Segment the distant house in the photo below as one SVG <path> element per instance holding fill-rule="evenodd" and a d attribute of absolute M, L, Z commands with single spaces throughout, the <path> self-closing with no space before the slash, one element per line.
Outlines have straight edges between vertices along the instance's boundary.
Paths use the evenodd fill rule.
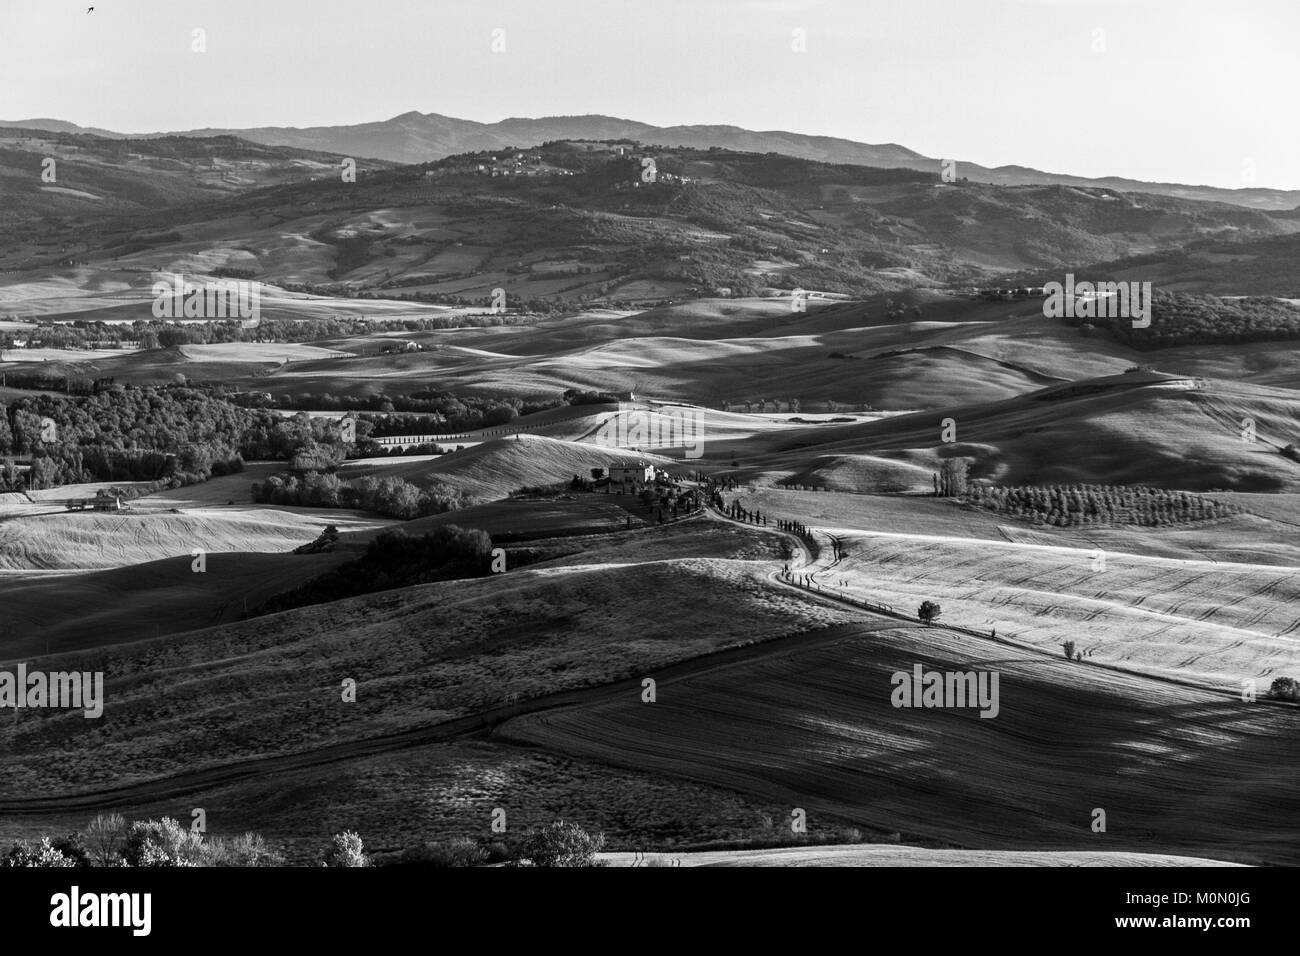
<path fill-rule="evenodd" d="M 92 510 L 99 511 L 121 511 L 121 500 L 119 496 L 113 495 L 101 490 L 92 498 L 68 499 L 65 503 L 65 508 L 70 511 Z"/>
<path fill-rule="evenodd" d="M 635 484 L 648 484 L 654 482 L 656 474 L 655 467 L 642 461 L 638 461 L 634 464 L 619 464 L 609 467 L 609 475 L 611 482 L 615 484 L 629 482 Z"/>

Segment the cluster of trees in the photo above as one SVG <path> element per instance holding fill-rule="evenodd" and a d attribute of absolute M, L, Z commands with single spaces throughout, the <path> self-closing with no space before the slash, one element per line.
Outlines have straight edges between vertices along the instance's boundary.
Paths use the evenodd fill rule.
<path fill-rule="evenodd" d="M 111 377 L 92 378 L 81 374 L 61 373 L 57 374 L 47 370 L 39 370 L 5 372 L 3 384 L 8 387 L 23 390 L 61 392 L 70 395 L 85 395 L 96 394 L 111 389 L 115 384 L 115 379 Z M 13 361 L 15 357 L 12 353 L 6 356 L 7 361 Z"/>
<path fill-rule="evenodd" d="M 422 489 L 400 478 L 364 476 L 348 482 L 329 472 L 309 470 L 302 473 L 282 472 L 252 485 L 252 500 L 261 503 L 297 506 L 358 509 L 404 520 L 445 512 L 464 507 L 466 502 L 462 493 L 445 485 L 438 484 Z"/>
<path fill-rule="evenodd" d="M 510 312 L 484 315 L 462 315 L 453 320 L 447 318 L 448 327 L 526 324 L 529 316 L 563 313 L 566 309 L 565 303 L 559 299 L 538 296 L 524 297 L 515 295 L 507 301 Z M 483 308 L 490 305 L 491 297 L 487 295 L 459 295 L 421 291 L 394 295 L 388 294 L 383 297 L 400 300 L 440 304 L 469 308 Z M 491 322 L 477 320 L 481 319 L 496 319 Z"/>
<path fill-rule="evenodd" d="M 364 555 L 326 574 L 314 578 L 295 589 L 276 595 L 248 615 L 252 617 L 382 591 L 439 581 L 483 576 L 490 573 L 492 542 L 487 533 L 477 529 L 463 529 L 455 525 L 445 525 L 417 537 L 398 529 L 384 532 L 371 541 Z"/>
<path fill-rule="evenodd" d="M 887 318 L 895 320 L 902 320 L 908 313 L 906 305 L 903 301 L 896 304 L 893 299 L 886 299 L 886 314 Z M 910 311 L 911 317 L 920 320 L 923 316 L 923 312 L 919 305 L 914 305 Z"/>
<path fill-rule="evenodd" d="M 1258 297 L 1229 300 L 1211 295 L 1154 290 L 1152 296 L 1150 323 L 1148 328 L 1132 328 L 1132 318 L 1065 318 L 1066 322 L 1079 327 L 1086 334 L 1098 327 L 1106 328 L 1120 342 L 1139 350 L 1150 350 L 1187 345 L 1224 344 L 1300 339 L 1300 309 L 1274 298 Z"/>
<path fill-rule="evenodd" d="M 343 457 L 339 422 L 300 415 L 285 419 L 266 410 L 241 408 L 216 391 L 182 386 L 151 387 L 115 386 L 87 396 L 31 395 L 0 405 L 0 456 L 32 457 L 32 466 L 27 481 L 28 488 L 47 488 L 69 483 L 101 481 L 168 481 L 174 486 L 241 471 L 246 460 L 291 460 L 296 468 L 331 467 Z"/>
<path fill-rule="evenodd" d="M 379 415 L 359 413 L 357 434 L 375 438 L 397 435 L 428 434 L 453 434 L 506 425 L 518 417 L 568 405 L 601 404 L 617 403 L 618 397 L 608 393 L 567 388 L 560 399 L 528 400 L 509 395 L 459 395 L 449 391 L 429 388 L 402 395 L 375 394 L 365 400 Z M 328 394 L 300 393 L 281 396 L 280 403 L 286 406 L 307 407 L 317 410 L 345 410 L 357 405 L 358 399 Z M 360 426 L 361 421 L 368 424 L 364 431 Z"/>
<path fill-rule="evenodd" d="M 528 403 L 515 398 L 457 396 L 448 392 L 423 390 L 407 395 L 374 394 L 365 398 L 306 392 L 280 395 L 278 403 L 283 407 L 307 407 L 316 410 L 347 410 L 363 406 L 384 415 L 359 417 L 374 424 L 375 430 L 367 433 L 375 437 L 391 434 L 410 434 L 414 432 L 451 433 L 505 424 L 517 417 Z M 413 418 L 404 419 L 396 427 L 386 424 L 384 416 L 393 413 L 425 413 L 425 427 L 411 428 Z"/>
<path fill-rule="evenodd" d="M 414 413 L 389 416 L 360 414 L 357 420 L 371 424 L 366 434 L 374 438 L 396 435 L 429 434 L 451 434 L 504 425 L 518 417 L 563 405 L 562 401 L 527 401 L 511 396 L 458 395 L 444 390 L 423 389 L 406 396 L 379 396 L 380 411 Z"/>
<path fill-rule="evenodd" d="M 941 464 L 939 472 L 932 474 L 936 497 L 961 497 L 968 493 L 968 460 L 960 458 L 945 459 Z"/>
<path fill-rule="evenodd" d="M 20 398 L 7 405 L 0 403 L 0 456 L 29 456 L 33 460 L 26 485 L 35 489 L 76 482 L 129 480 L 189 482 L 206 480 L 209 476 L 243 470 L 242 439 L 248 426 L 247 412 L 202 392 L 183 389 L 141 389 L 120 387 L 83 397 L 39 395 Z"/>
<path fill-rule="evenodd" d="M 410 446 L 390 445 L 381 445 L 372 441 L 358 444 L 358 456 L 367 458 L 382 457 L 423 456 L 442 455 L 447 453 L 447 449 L 435 443 L 428 442 Z"/>
<path fill-rule="evenodd" d="M 618 403 L 619 397 L 610 393 L 570 388 L 562 392 L 562 404 L 573 406 Z"/>
<path fill-rule="evenodd" d="M 293 554 L 312 554 L 333 551 L 339 541 L 340 535 L 336 526 L 331 524 L 326 526 L 314 541 L 300 546 L 293 550 Z"/>
<path fill-rule="evenodd" d="M 284 854 L 271 846 L 258 834 L 250 832 L 231 838 L 212 836 L 182 826 L 172 818 L 128 822 L 121 814 L 98 814 L 83 830 L 58 837 L 43 836 L 37 843 L 15 842 L 0 862 L 2 867 L 180 867 L 203 866 L 234 867 L 278 866 L 284 863 Z"/>
<path fill-rule="evenodd" d="M 972 485 L 963 496 L 966 502 L 997 513 L 1063 527 L 1121 524 L 1148 526 L 1165 526 L 1217 519 L 1241 513 L 1239 506 L 1184 492 L 1140 486 L 1106 486 L 1086 484 L 1005 487 L 988 485 Z"/>
<path fill-rule="evenodd" d="M 578 824 L 557 821 L 547 826 L 529 829 L 514 845 L 498 842 L 484 844 L 469 838 L 459 838 L 447 841 L 427 844 L 403 852 L 392 864 L 443 868 L 480 866 L 499 862 L 511 866 L 544 867 L 597 867 L 596 854 L 603 849 L 606 840 L 603 833 L 589 833 Z"/>
<path fill-rule="evenodd" d="M 100 481 L 142 481 L 150 483 L 148 492 L 200 483 L 214 477 L 238 473 L 244 470 L 244 459 L 237 453 L 229 457 L 214 457 L 211 449 L 197 446 L 187 448 L 180 456 L 140 450 L 115 450 L 92 446 L 81 448 L 61 446 L 42 450 L 33 455 L 30 468 L 24 476 L 7 460 L 0 468 L 0 490 L 13 491 L 49 489 L 64 485 Z"/>
<path fill-rule="evenodd" d="M 729 288 L 733 297 L 749 297 L 761 295 L 767 284 L 762 277 L 755 275 L 746 268 L 747 264 L 738 254 L 723 247 L 715 249 L 702 250 L 688 261 L 676 260 L 666 266 L 646 270 L 647 277 L 673 282 L 687 283 L 705 295 L 711 295 L 717 288 Z"/>
<path fill-rule="evenodd" d="M 169 348 L 185 345 L 242 342 L 307 342 L 387 332 L 411 333 L 466 327 L 484 327 L 519 324 L 522 317 L 503 313 L 428 317 L 417 319 L 389 319 L 360 316 L 341 316 L 319 319 L 264 319 L 254 328 L 244 328 L 240 321 L 225 320 L 172 322 L 165 320 L 139 320 L 132 323 L 107 323 L 100 321 L 79 321 L 38 324 L 27 331 L 0 336 L 0 350 L 11 350 L 16 337 L 25 340 L 28 347 L 83 349 L 120 347 L 124 343 L 138 343 L 141 349 Z M 10 360 L 21 359 L 22 351 L 13 351 L 7 356 Z M 449 303 L 481 307 L 483 301 Z"/>
<path fill-rule="evenodd" d="M 229 839 L 185 828 L 172 817 L 128 822 L 121 814 L 99 814 L 83 830 L 57 837 L 42 836 L 37 842 L 16 841 L 0 859 L 0 867 L 80 868 L 85 867 L 276 867 L 285 865 L 285 853 L 251 831 Z M 483 844 L 467 838 L 427 844 L 404 851 L 394 858 L 380 861 L 380 865 L 448 867 L 473 867 L 502 861 L 511 866 L 574 868 L 599 866 L 596 856 L 605 846 L 605 835 L 561 820 L 546 826 L 527 829 L 516 842 Z M 376 865 L 358 832 L 346 830 L 333 836 L 314 858 L 318 865 L 328 867 L 371 867 Z"/>
<path fill-rule="evenodd" d="M 637 497 L 650 513 L 657 515 L 657 521 L 661 524 L 670 519 L 675 520 L 683 515 L 695 514 L 703 508 L 704 500 L 701 493 L 696 490 L 687 491 L 675 485 L 643 487 Z M 753 520 L 767 524 L 767 518 L 756 512 L 752 512 Z M 581 480 L 575 475 L 575 482 Z"/>
<path fill-rule="evenodd" d="M 16 350 L 15 341 L 24 341 L 26 348 L 52 348 L 71 349 L 114 348 L 121 347 L 123 342 L 137 342 L 138 338 L 136 329 L 130 325 L 77 321 L 75 322 L 41 323 L 19 332 L 7 332 L 0 336 L 0 351 L 7 352 L 6 359 L 10 361 L 21 361 L 23 357 L 21 350 Z"/>
<path fill-rule="evenodd" d="M 1279 677 L 1274 679 L 1270 687 L 1269 696 L 1277 699 L 1293 701 L 1300 701 L 1300 680 L 1289 677 Z"/>
<path fill-rule="evenodd" d="M 742 404 L 746 413 L 753 412 L 756 404 L 758 413 L 764 413 L 768 411 L 767 405 L 771 403 L 771 412 L 775 413 L 781 411 L 781 400 L 772 398 L 764 399 L 759 398 L 735 402 L 725 399 L 721 402 L 721 407 L 724 412 L 739 411 Z M 786 401 L 788 410 L 792 413 L 799 413 L 801 406 L 801 401 L 795 397 Z M 828 402 L 827 406 L 833 411 L 834 402 Z"/>

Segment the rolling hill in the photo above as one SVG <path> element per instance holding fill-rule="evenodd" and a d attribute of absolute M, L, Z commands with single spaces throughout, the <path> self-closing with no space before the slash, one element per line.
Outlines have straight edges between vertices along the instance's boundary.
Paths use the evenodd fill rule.
<path fill-rule="evenodd" d="M 234 136 L 254 142 L 354 156 L 372 156 L 402 164 L 417 164 L 464 152 L 529 147 L 560 139 L 631 140 L 702 149 L 713 147 L 759 153 L 776 153 L 814 161 L 935 171 L 941 162 L 895 144 L 871 145 L 838 138 L 777 131 L 753 131 L 726 125 L 662 126 L 599 115 L 508 118 L 496 123 L 483 123 L 413 110 L 387 120 L 335 127 L 265 127 L 246 129 L 201 129 L 169 134 L 196 137 Z M 1290 209 L 1300 205 L 1300 192 L 1257 188 L 1231 190 L 1212 187 L 1138 181 L 1115 177 L 1093 179 L 1011 165 L 991 168 L 963 160 L 958 165 L 961 174 L 973 180 L 1001 185 L 1062 185 L 1104 188 L 1233 203 L 1259 209 Z M 164 134 L 124 134 L 82 127 L 52 118 L 0 122 L 0 127 L 10 126 L 129 139 Z"/>
<path fill-rule="evenodd" d="M 978 282 L 1011 270 L 1074 269 L 1091 262 L 1180 248 L 1207 238 L 1271 239 L 1300 231 L 1296 217 L 1222 203 L 1096 188 L 943 183 L 931 172 L 834 164 L 743 152 L 558 141 L 511 161 L 488 154 L 464 154 L 418 167 L 368 166 L 349 184 L 330 172 L 325 154 L 299 159 L 238 141 L 178 140 L 175 175 L 157 175 L 147 162 L 117 163 L 124 141 L 93 139 L 79 146 L 61 182 L 96 195 L 95 209 L 71 208 L 66 194 L 47 194 L 30 174 L 41 150 L 19 153 L 4 162 L 23 190 L 22 211 L 48 218 L 10 222 L 0 270 L 20 269 L 20 276 L 73 260 L 107 271 L 168 272 L 233 267 L 272 285 L 485 307 L 499 287 L 512 307 L 534 302 L 607 305 L 694 298 L 725 289 L 730 296 L 799 289 L 857 296 L 916 287 Z M 92 162 L 123 178 L 119 186 L 75 179 Z M 220 162 L 249 164 L 255 171 L 238 184 L 223 183 Z M 652 152 L 662 176 L 656 183 L 640 183 L 638 158 Z M 181 183 L 170 198 L 155 194 L 176 178 Z"/>
<path fill-rule="evenodd" d="M 1294 863 L 1299 851 L 1281 821 L 1296 811 L 1296 796 L 1273 769 L 1297 754 L 1295 709 L 1255 704 L 1039 655 L 1009 652 L 1006 647 L 913 624 L 894 627 L 864 622 L 809 639 L 803 651 L 659 681 L 657 701 L 648 706 L 632 695 L 521 716 L 497 728 L 496 737 L 619 766 L 671 773 L 697 783 L 728 788 L 805 810 L 809 820 L 824 812 L 876 829 L 903 831 L 979 849 L 1163 852 L 1246 862 Z M 999 672 L 999 709 L 994 720 L 962 707 L 900 708 L 891 705 L 891 672 L 911 673 L 917 663 L 926 670 Z M 1106 811 L 1105 833 L 1091 830 L 1096 808 Z"/>

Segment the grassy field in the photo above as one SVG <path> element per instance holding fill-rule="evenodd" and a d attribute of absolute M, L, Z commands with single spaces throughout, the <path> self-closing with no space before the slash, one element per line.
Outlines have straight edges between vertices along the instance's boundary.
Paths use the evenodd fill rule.
<path fill-rule="evenodd" d="M 1109 552 L 1099 564 L 1093 551 L 953 540 L 937 536 L 844 534 L 850 556 L 823 578 L 832 585 L 845 578 L 844 593 L 886 603 L 913 613 L 924 599 L 942 603 L 945 621 L 1011 638 L 1055 654 L 1068 639 L 1093 663 L 1114 665 L 1227 690 L 1239 690 L 1243 679 L 1258 679 L 1262 692 L 1275 677 L 1300 675 L 1300 571 L 1288 568 L 1171 560 Z"/>
<path fill-rule="evenodd" d="M 429 460 L 405 464 L 348 465 L 340 470 L 340 478 L 351 479 L 370 474 L 380 477 L 397 477 L 420 487 L 440 485 L 459 490 L 476 503 L 485 503 L 503 498 L 524 487 L 535 487 L 561 483 L 568 484 L 574 475 L 589 480 L 592 467 L 608 468 L 616 463 L 642 461 L 662 467 L 679 464 L 659 456 L 554 439 L 532 434 L 522 434 L 515 438 L 494 439 Z"/>
<path fill-rule="evenodd" d="M 583 553 L 487 578 L 431 584 L 321 605 L 180 635 L 39 658 L 45 668 L 105 671 L 105 715 L 90 726 L 79 713 L 23 711 L 21 720 L 0 722 L 0 738 L 14 755 L 3 785 L 6 794 L 48 793 L 147 779 L 193 767 L 197 751 L 204 765 L 287 752 L 446 720 L 516 695 L 521 698 L 608 681 L 726 647 L 744 645 L 844 618 L 841 613 L 764 585 L 762 575 L 781 554 L 778 538 L 710 521 L 695 521 L 639 532 L 580 538 Z M 358 681 L 357 703 L 341 704 L 338 687 L 346 676 Z M 222 555 L 210 557 L 207 581 L 220 582 Z M 243 582 L 247 570 L 233 555 L 226 558 Z M 68 601 L 94 599 L 69 588 Z M 678 602 L 672 614 L 664 614 L 667 601 Z"/>
<path fill-rule="evenodd" d="M 976 867 L 1031 866 L 1099 867 L 1111 866 L 1142 867 L 1233 866 L 1220 860 L 1162 854 L 1091 851 L 1058 851 L 1052 852 L 957 850 L 932 849 L 907 846 L 852 845 L 792 847 L 751 850 L 645 854 L 611 852 L 599 855 L 606 866 L 623 867 L 643 866 L 716 867 Z"/>
<path fill-rule="evenodd" d="M 290 863 L 310 865 L 333 833 L 351 829 L 361 833 L 368 851 L 382 858 L 425 843 L 466 837 L 511 842 L 528 829 L 562 819 L 605 833 L 610 849 L 666 848 L 721 843 L 764 845 L 782 840 L 784 808 L 730 791 L 488 741 L 477 740 L 427 746 L 325 767 L 284 778 L 221 787 L 188 796 L 181 805 L 175 801 L 140 804 L 127 815 L 132 818 L 188 817 L 188 807 L 204 807 L 212 834 L 231 835 L 252 829 L 284 847 Z M 0 818 L 0 843 L 78 828 L 87 822 L 83 815 L 62 814 L 46 817 Z M 831 821 L 812 830 L 817 837 L 843 838 L 849 827 Z M 506 833 L 491 831 L 492 811 L 499 807 L 506 812 Z"/>
<path fill-rule="evenodd" d="M 389 526 L 390 520 L 344 510 L 247 505 L 182 506 L 178 514 L 167 500 L 138 499 L 119 512 L 70 512 L 52 502 L 4 507 L 10 513 L 0 521 L 0 570 L 50 570 L 122 568 L 181 555 L 189 557 L 195 548 L 210 554 L 245 552 L 284 552 L 315 539 L 327 523 L 343 529 Z"/>
<path fill-rule="evenodd" d="M 495 736 L 613 765 L 670 774 L 804 810 L 810 822 L 827 813 L 866 828 L 914 834 L 970 849 L 1156 852 L 1247 862 L 1295 863 L 1300 860 L 1299 797 L 1280 771 L 1300 757 L 1300 715 L 1295 709 L 1259 704 L 1087 666 L 925 627 L 883 624 L 846 626 L 786 654 L 661 682 L 654 705 L 627 697 L 518 717 L 499 728 Z M 969 708 L 894 708 L 891 673 L 924 669 L 998 672 L 1000 709 L 992 720 Z M 1106 812 L 1106 832 L 1091 830 L 1097 807 Z"/>
<path fill-rule="evenodd" d="M 724 495 L 727 502 L 738 499 L 744 507 L 799 521 L 810 526 L 898 534 L 918 534 L 1068 548 L 1168 558 L 1291 567 L 1300 565 L 1300 543 L 1293 530 L 1300 525 L 1300 495 L 1213 494 L 1214 499 L 1235 503 L 1253 513 L 1227 519 L 1178 527 L 1156 528 L 1134 527 L 1058 528 L 1033 524 L 928 495 L 889 495 L 799 491 L 745 485 Z"/>

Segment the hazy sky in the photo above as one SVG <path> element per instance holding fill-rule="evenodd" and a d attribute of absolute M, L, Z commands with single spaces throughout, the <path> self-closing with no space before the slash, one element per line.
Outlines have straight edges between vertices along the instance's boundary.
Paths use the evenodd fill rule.
<path fill-rule="evenodd" d="M 128 132 L 224 127 L 337 125 L 377 120 L 413 110 L 489 122 L 512 116 L 601 113 L 662 125 L 712 123 L 830 135 L 872 143 L 896 142 L 935 158 L 955 157 L 989 165 L 1020 164 L 1050 171 L 1237 187 L 1253 185 L 1300 189 L 1300 2 L 1293 0 L 519 0 L 0 0 L 0 120 L 47 117 Z M 206 53 L 191 50 L 196 28 L 206 30 Z M 504 30 L 505 52 L 492 52 L 493 30 Z M 795 52 L 798 29 L 806 39 L 806 52 Z"/>

